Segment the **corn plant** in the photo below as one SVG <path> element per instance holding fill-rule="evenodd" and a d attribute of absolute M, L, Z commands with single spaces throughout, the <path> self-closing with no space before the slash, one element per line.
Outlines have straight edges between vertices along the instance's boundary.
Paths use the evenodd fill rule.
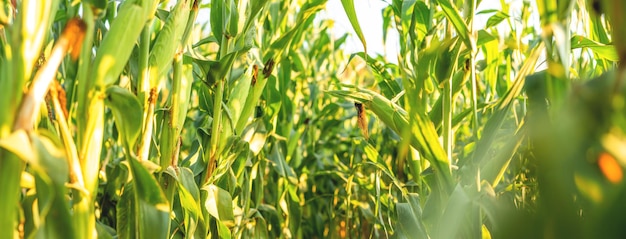
<path fill-rule="evenodd" d="M 381 39 L 365 39 L 356 11 L 364 2 L 341 0 L 342 6 L 364 51 L 350 54 L 342 50 L 350 35 L 333 35 L 333 20 L 318 18 L 327 0 L 297 1 L 243 0 L 207 1 L 187 0 L 67 1 L 0 0 L 0 159 L 0 234 L 2 238 L 413 238 L 568 237 L 621 237 L 624 154 L 623 68 L 615 63 L 624 57 L 621 1 L 544 1 L 513 3 L 500 0 L 501 8 L 478 11 L 490 1 L 421 1 L 393 0 L 382 10 L 383 40 L 391 33 L 399 36 L 398 58 L 393 60 L 372 52 L 371 44 Z M 488 18 L 483 26 L 477 16 Z"/>

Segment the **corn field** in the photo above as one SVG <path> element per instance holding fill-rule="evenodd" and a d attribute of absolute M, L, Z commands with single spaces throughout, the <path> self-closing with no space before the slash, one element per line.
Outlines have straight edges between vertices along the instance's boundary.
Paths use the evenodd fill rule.
<path fill-rule="evenodd" d="M 328 0 L 0 0 L 0 238 L 503 238 L 626 238 L 626 181 L 626 68 L 618 63 L 626 57 L 626 2 L 619 0 L 382 0 L 386 6 L 380 13 L 384 33 L 377 39 L 366 39 L 356 11 L 367 1 L 340 0 L 350 24 L 350 33 L 335 35 L 333 20 L 320 17 Z M 394 59 L 372 51 L 371 45 L 385 40 L 397 34 L 399 41 Z M 354 53 L 344 50 L 353 35 L 365 50 Z"/>

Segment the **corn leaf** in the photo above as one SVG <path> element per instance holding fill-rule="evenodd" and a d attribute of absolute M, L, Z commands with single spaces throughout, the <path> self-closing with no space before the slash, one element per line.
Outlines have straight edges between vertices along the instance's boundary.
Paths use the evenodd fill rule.
<path fill-rule="evenodd" d="M 60 146 L 58 139 L 55 140 L 51 134 L 45 131 L 40 131 L 41 135 L 31 135 L 32 146 L 37 155 L 29 164 L 35 170 L 36 188 L 40 215 L 44 221 L 39 234 L 46 238 L 78 238 L 75 232 L 69 207 L 65 199 L 67 191 L 66 185 L 69 174 L 67 162 L 64 151 Z"/>
<path fill-rule="evenodd" d="M 169 204 L 156 180 L 146 169 L 142 164 L 132 157 L 128 160 L 133 179 L 132 183 L 134 186 L 134 198 L 132 202 L 137 214 L 134 222 L 136 226 L 135 231 L 137 238 L 167 238 L 169 234 Z"/>
<path fill-rule="evenodd" d="M 351 24 L 358 37 L 363 45 L 364 49 L 365 55 L 367 55 L 367 47 L 366 40 L 362 31 L 357 17 L 353 0 L 341 0 L 342 5 Z"/>
<path fill-rule="evenodd" d="M 105 86 L 114 83 L 120 75 L 130 56 L 137 40 L 143 28 L 144 23 L 147 21 L 148 17 L 152 15 L 156 9 L 149 4 L 152 2 L 147 0 L 139 2 L 132 1 L 125 1 L 120 7 L 119 13 L 111 25 L 110 29 L 104 37 L 94 60 L 92 74 L 94 84 L 98 86 Z M 138 23 L 136 24 L 128 24 L 130 23 Z"/>
<path fill-rule="evenodd" d="M 132 93 L 127 90 L 117 86 L 112 86 L 107 89 L 106 94 L 105 102 L 112 110 L 118 129 L 121 133 L 128 153 L 132 152 L 133 149 L 141 131 L 142 115 L 140 102 Z"/>
<path fill-rule="evenodd" d="M 414 238 L 412 237 L 426 238 L 428 237 L 423 224 L 420 221 L 422 220 L 421 215 L 421 210 L 418 196 L 414 193 L 408 194 L 409 202 L 396 203 L 396 211 L 398 215 L 399 233 L 406 238 Z"/>
<path fill-rule="evenodd" d="M 451 22 L 457 33 L 468 48 L 472 48 L 472 45 L 470 37 L 470 33 L 466 24 L 463 20 L 458 10 L 454 4 L 449 0 L 437 0 L 436 2 L 440 5 L 447 19 Z"/>
<path fill-rule="evenodd" d="M 156 81 L 164 72 L 168 65 L 170 65 L 173 59 L 176 50 L 180 48 L 183 43 L 182 40 L 185 28 L 180 26 L 186 25 L 190 11 L 190 4 L 188 0 L 182 0 L 177 2 L 174 8 L 168 16 L 163 27 L 157 36 L 149 57 L 149 65 L 153 72 L 151 77 L 152 85 L 156 85 Z"/>
<path fill-rule="evenodd" d="M 511 108 L 515 98 L 519 96 L 523 88 L 525 80 L 525 77 L 533 73 L 535 65 L 539 57 L 541 50 L 544 50 L 543 43 L 533 50 L 529 57 L 525 62 L 517 76 L 512 86 L 503 98 L 500 99 L 497 105 L 493 116 L 489 118 L 484 127 L 484 133 L 481 139 L 477 143 L 473 156 L 471 160 L 475 163 L 482 161 L 485 157 L 491 145 L 495 143 L 495 137 L 497 134 L 498 130 L 507 118 L 508 113 Z"/>
<path fill-rule="evenodd" d="M 587 48 L 594 52 L 598 57 L 603 58 L 610 61 L 619 61 L 619 57 L 613 45 L 606 45 L 592 40 L 588 38 L 581 35 L 576 35 L 571 38 L 571 49 Z"/>
<path fill-rule="evenodd" d="M 229 225 L 232 225 L 234 222 L 234 216 L 233 211 L 232 198 L 229 192 L 225 190 L 214 185 L 207 185 L 200 190 L 207 194 L 207 198 L 204 204 L 205 209 L 207 210 L 210 215 L 214 217 L 222 223 Z"/>

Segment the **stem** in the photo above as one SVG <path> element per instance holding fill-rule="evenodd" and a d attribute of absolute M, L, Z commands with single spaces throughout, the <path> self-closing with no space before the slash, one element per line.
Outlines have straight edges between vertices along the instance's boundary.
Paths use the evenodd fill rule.
<path fill-rule="evenodd" d="M 87 113 L 83 111 L 85 118 L 88 114 L 85 135 L 85 141 L 81 147 L 80 154 L 82 165 L 82 171 L 85 181 L 85 187 L 89 193 L 83 200 L 87 200 L 85 203 L 89 205 L 81 209 L 88 210 L 83 216 L 88 220 L 76 223 L 85 225 L 84 234 L 82 238 L 96 238 L 95 223 L 95 212 L 93 207 L 98 188 L 98 182 L 100 158 L 104 134 L 104 92 L 95 89 L 90 91 L 90 95 L 94 95 L 92 100 L 87 101 L 88 109 Z"/>
<path fill-rule="evenodd" d="M 225 79 L 223 78 L 218 80 L 217 85 L 217 89 L 214 101 L 212 128 L 209 151 L 205 153 L 205 158 L 208 158 L 209 160 L 204 181 L 206 183 L 211 177 L 216 166 L 216 162 L 218 158 L 218 146 L 220 143 L 218 135 L 220 135 L 220 131 L 222 127 L 221 123 L 222 121 L 222 105 L 224 90 Z M 219 56 L 221 60 L 228 52 L 229 41 L 227 37 L 222 33 L 222 44 L 220 48 Z"/>
<path fill-rule="evenodd" d="M 97 172 L 97 169 L 90 168 L 88 171 L 86 165 L 88 164 L 85 157 L 80 155 L 85 152 L 82 148 L 78 153 L 80 175 L 83 177 L 82 188 L 87 189 L 87 193 L 73 193 L 75 203 L 73 205 L 74 214 L 73 221 L 77 236 L 81 238 L 94 238 L 93 232 L 95 231 L 95 220 L 93 202 L 95 198 L 89 197 L 93 191 L 93 186 L 87 187 L 87 183 L 85 177 L 85 173 L 90 172 Z M 94 84 L 88 80 L 88 77 L 92 54 L 91 49 L 93 45 L 93 36 L 95 21 L 90 3 L 84 3 L 83 8 L 83 19 L 86 25 L 85 37 L 83 43 L 78 63 L 77 82 L 79 83 L 75 89 L 77 89 L 78 99 L 86 100 L 89 87 Z M 85 132 L 80 129 L 77 133 L 77 140 L 76 145 L 80 147 L 88 137 L 84 136 Z M 78 107 L 78 123 L 86 122 L 85 118 L 80 119 L 85 113 L 80 111 L 83 107 Z M 93 185 L 93 177 L 89 176 L 90 185 Z M 66 123 L 72 124 L 71 120 Z M 79 130 L 81 125 L 79 124 Z"/>
<path fill-rule="evenodd" d="M 443 97 L 442 103 L 443 123 L 442 127 L 443 145 L 444 149 L 446 152 L 448 160 L 451 164 L 452 161 L 452 146 L 453 142 L 452 129 L 451 130 L 452 124 L 453 103 L 452 94 L 452 81 L 453 77 L 450 76 L 444 85 L 442 98 Z"/>
<path fill-rule="evenodd" d="M 221 126 L 222 109 L 222 105 L 224 86 L 224 80 L 219 80 L 217 84 L 217 91 L 215 96 L 214 105 L 213 120 L 211 137 L 210 142 L 210 149 L 204 157 L 210 159 L 207 165 L 207 169 L 204 181 L 205 183 L 211 178 L 213 171 L 217 165 L 216 166 L 218 143 L 219 143 L 218 138 Z"/>
<path fill-rule="evenodd" d="M 150 39 L 152 21 L 151 19 L 144 27 L 140 36 L 139 51 L 139 55 L 138 59 L 140 68 L 141 70 L 138 83 L 138 97 L 144 107 L 143 123 L 141 138 L 138 147 L 137 157 L 139 161 L 146 160 L 149 158 L 150 141 L 152 128 L 152 120 L 151 120 L 153 113 L 149 113 L 154 110 L 154 106 L 151 102 L 150 77 L 150 69 L 148 66 L 149 61 Z"/>
<path fill-rule="evenodd" d="M 148 160 L 150 151 L 150 145 L 152 137 L 153 125 L 152 119 L 154 115 L 155 104 L 156 104 L 157 91 L 156 87 L 150 89 L 148 98 L 147 103 L 144 107 L 145 110 L 144 115 L 144 119 L 143 132 L 139 147 L 138 158 L 139 161 Z"/>
<path fill-rule="evenodd" d="M 476 39 L 476 36 L 474 28 L 474 21 L 473 19 L 476 7 L 476 0 L 472 0 L 468 16 L 468 22 L 472 45 L 468 47 L 470 47 L 470 54 L 469 65 L 471 81 L 472 112 L 473 116 L 472 126 L 474 138 L 479 139 L 479 134 L 478 130 L 479 128 L 477 102 L 477 85 L 478 83 L 476 77 L 476 59 L 477 51 L 475 43 Z"/>
<path fill-rule="evenodd" d="M 166 106 L 166 110 L 164 113 L 160 149 L 162 155 L 160 163 L 161 168 L 164 169 L 171 165 L 172 166 L 176 165 L 171 163 L 173 162 L 175 157 L 177 157 L 176 150 L 178 143 L 179 134 L 182 127 L 182 122 L 175 122 L 178 116 L 173 114 L 180 111 L 179 99 L 184 92 L 181 91 L 181 86 L 183 74 L 183 70 L 182 55 L 177 54 L 173 62 L 173 76 L 172 89 L 169 104 L 169 106 Z"/>

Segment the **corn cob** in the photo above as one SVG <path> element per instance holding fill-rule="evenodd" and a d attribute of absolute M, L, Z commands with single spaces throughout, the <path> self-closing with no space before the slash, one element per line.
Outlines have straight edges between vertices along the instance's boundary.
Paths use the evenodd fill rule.
<path fill-rule="evenodd" d="M 149 62 L 151 78 L 151 87 L 155 87 L 157 85 L 157 81 L 167 68 L 167 66 L 171 63 L 175 53 L 182 46 L 183 34 L 186 28 L 180 26 L 186 26 L 190 11 L 190 6 L 189 1 L 185 0 L 182 1 L 178 1 L 174 8 L 170 13 L 163 27 L 157 37 L 149 57 Z"/>
<path fill-rule="evenodd" d="M 149 73 L 149 78 L 145 78 L 141 79 L 140 88 L 140 94 L 144 103 L 144 118 L 143 133 L 139 151 L 139 159 L 144 160 L 149 158 L 150 142 L 152 134 L 154 110 L 156 101 L 150 101 L 149 98 L 156 99 L 153 94 L 146 94 L 149 92 L 157 92 L 161 77 L 171 63 L 177 51 L 182 48 L 183 43 L 183 37 L 186 27 L 179 27 L 187 24 L 190 11 L 190 4 L 188 0 L 178 1 L 166 20 L 164 25 L 157 37 L 149 57 L 148 65 Z"/>
<path fill-rule="evenodd" d="M 270 77 L 274 64 L 274 59 L 269 59 L 266 63 L 264 68 L 262 72 L 264 74 L 258 74 L 258 67 L 253 66 L 251 74 L 252 74 L 251 85 L 249 89 L 248 97 L 247 97 L 241 114 L 237 121 L 235 128 L 235 132 L 238 136 L 242 133 L 249 120 L 264 89 L 267 82 L 267 78 Z"/>
<path fill-rule="evenodd" d="M 179 144 L 179 137 L 184 124 L 190 99 L 193 79 L 192 72 L 192 68 L 191 64 L 184 64 L 181 55 L 178 55 L 173 64 L 174 65 L 173 76 L 173 82 L 171 96 L 171 103 L 165 108 L 169 108 L 164 117 L 164 125 L 161 137 L 161 142 L 160 147 L 162 155 L 160 163 L 161 167 L 165 169 L 169 166 L 177 164 L 177 148 Z"/>
<path fill-rule="evenodd" d="M 245 108 L 254 108 L 254 105 L 247 105 L 245 104 L 248 97 L 251 86 L 252 78 L 252 73 L 253 67 L 251 67 L 237 80 L 235 80 L 231 88 L 232 88 L 228 101 L 224 110 L 227 117 L 222 117 L 222 122 L 221 139 L 227 140 L 231 136 L 235 133 L 235 125 L 240 117 Z M 226 148 L 227 144 L 220 144 L 218 152 L 220 152 Z"/>
<path fill-rule="evenodd" d="M 110 29 L 104 37 L 96 56 L 94 60 L 93 77 L 96 86 L 104 86 L 113 84 L 121 73 L 131 55 L 132 51 L 144 25 L 149 16 L 153 15 L 156 8 L 154 1 L 144 1 L 140 2 L 134 1 L 125 1 L 122 5 L 118 14 L 112 23 Z"/>

